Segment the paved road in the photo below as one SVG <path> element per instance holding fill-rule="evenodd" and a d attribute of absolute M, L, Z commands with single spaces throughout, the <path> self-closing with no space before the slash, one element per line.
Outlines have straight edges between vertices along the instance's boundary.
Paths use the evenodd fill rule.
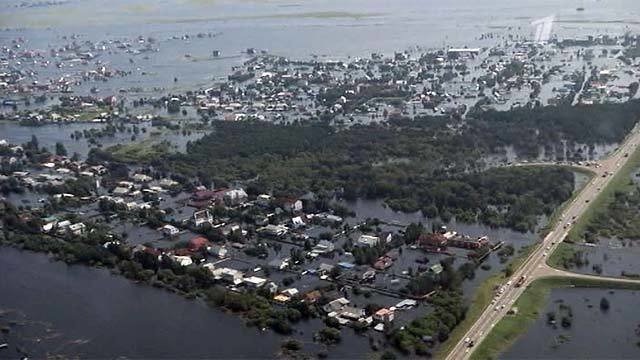
<path fill-rule="evenodd" d="M 608 157 L 589 167 L 596 174 L 567 206 L 560 219 L 553 229 L 534 250 L 507 283 L 503 285 L 502 294 L 498 295 L 494 303 L 489 305 L 445 359 L 449 360 L 468 359 L 475 347 L 469 348 L 466 339 L 472 340 L 477 346 L 488 334 L 496 323 L 504 317 L 516 300 L 525 290 L 527 284 L 536 278 L 553 275 L 592 278 L 599 278 L 591 275 L 581 275 L 553 269 L 546 265 L 546 256 L 554 251 L 557 246 L 565 237 L 574 223 L 585 211 L 589 207 L 592 200 L 608 185 L 612 178 L 626 162 L 640 143 L 640 127 L 636 126 L 617 150 Z M 515 287 L 514 284 L 524 275 L 526 280 L 523 286 Z M 615 281 L 634 282 L 640 282 L 639 280 L 619 279 Z"/>

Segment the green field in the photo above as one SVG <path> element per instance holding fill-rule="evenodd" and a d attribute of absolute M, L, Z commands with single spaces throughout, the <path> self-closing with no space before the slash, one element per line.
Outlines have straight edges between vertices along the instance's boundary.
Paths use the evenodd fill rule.
<path fill-rule="evenodd" d="M 170 143 L 165 141 L 159 142 L 149 139 L 147 140 L 125 144 L 121 144 L 110 147 L 106 150 L 113 155 L 115 159 L 125 162 L 140 163 L 148 163 L 154 160 L 157 160 L 168 154 L 170 150 Z"/>

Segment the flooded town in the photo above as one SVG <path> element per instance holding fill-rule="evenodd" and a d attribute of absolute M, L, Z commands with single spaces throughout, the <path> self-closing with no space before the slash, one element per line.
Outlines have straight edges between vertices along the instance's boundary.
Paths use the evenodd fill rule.
<path fill-rule="evenodd" d="M 569 4 L 529 0 L 518 10 L 506 0 L 481 6 L 466 0 L 448 4 L 364 2 L 330 3 L 168 1 L 156 5 L 145 1 L 116 1 L 111 10 L 102 1 L 24 1 L 9 1 L 0 7 L 0 210 L 0 358 L 417 358 L 528 358 L 609 357 L 604 348 L 620 347 L 614 358 L 634 358 L 640 355 L 637 314 L 632 311 L 638 277 L 636 231 L 639 170 L 634 141 L 639 110 L 640 42 L 639 7 L 632 2 L 573 1 Z M 489 332 L 517 315 L 527 291 L 537 292 L 533 261 L 586 276 L 628 279 L 614 291 L 603 285 L 588 289 L 553 286 L 535 320 L 521 339 L 502 340 L 513 347 L 495 347 Z M 615 328 L 600 346 L 582 346 L 596 338 L 585 329 L 599 325 Z M 585 209 L 571 206 L 601 206 L 611 220 L 597 220 Z M 601 201 L 613 187 L 612 196 L 625 201 Z"/>

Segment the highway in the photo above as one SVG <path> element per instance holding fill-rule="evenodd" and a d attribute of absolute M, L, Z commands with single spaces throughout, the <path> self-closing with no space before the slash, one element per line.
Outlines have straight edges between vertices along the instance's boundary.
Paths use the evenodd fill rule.
<path fill-rule="evenodd" d="M 446 360 L 453 360 L 468 359 L 474 350 L 490 332 L 493 327 L 504 317 L 518 298 L 525 290 L 528 283 L 537 278 L 553 275 L 562 276 L 573 276 L 573 274 L 565 271 L 550 268 L 546 263 L 547 256 L 552 253 L 569 232 L 575 221 L 581 217 L 591 204 L 592 200 L 607 186 L 613 177 L 628 160 L 640 142 L 640 127 L 636 126 L 626 138 L 622 145 L 606 158 L 599 161 L 589 168 L 596 174 L 592 178 L 566 207 L 560 218 L 552 230 L 532 252 L 522 265 L 501 288 L 502 293 L 498 292 L 493 303 L 489 305 L 447 356 Z M 522 286 L 516 287 L 516 282 L 525 275 L 525 282 Z M 473 347 L 468 346 L 470 342 L 475 343 Z M 617 280 L 631 282 L 634 280 L 626 280 L 619 279 Z"/>

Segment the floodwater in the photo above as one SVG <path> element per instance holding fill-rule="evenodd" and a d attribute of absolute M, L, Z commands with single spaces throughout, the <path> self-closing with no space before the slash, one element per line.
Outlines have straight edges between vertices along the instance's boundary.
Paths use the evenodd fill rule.
<path fill-rule="evenodd" d="M 112 94 L 122 88 L 163 88 L 168 92 L 208 86 L 215 80 L 227 75 L 232 67 L 240 64 L 249 57 L 242 53 L 249 47 L 288 57 L 306 59 L 315 56 L 331 59 L 368 56 L 373 52 L 389 53 L 417 47 L 439 48 L 445 45 L 479 47 L 490 46 L 502 41 L 504 35 L 513 34 L 529 35 L 535 31 L 529 24 L 534 20 L 555 14 L 556 20 L 552 34 L 569 37 L 603 34 L 622 34 L 627 30 L 639 30 L 640 8 L 635 0 L 596 1 L 592 0 L 526 0 L 515 2 L 508 0 L 482 2 L 471 0 L 433 1 L 411 0 L 392 1 L 376 0 L 357 0 L 338 2 L 330 0 L 310 1 L 278 0 L 274 1 L 188 0 L 177 1 L 121 0 L 110 1 L 108 6 L 98 0 L 60 2 L 56 5 L 24 7 L 19 0 L 9 0 L 0 5 L 0 24 L 8 30 L 0 32 L 0 43 L 7 44 L 18 36 L 29 40 L 31 48 L 47 50 L 65 35 L 78 34 L 77 42 L 111 39 L 128 39 L 134 43 L 139 35 L 155 38 L 158 51 L 128 56 L 118 53 L 101 55 L 101 60 L 115 68 L 129 68 L 131 60 L 135 65 L 134 74 L 98 85 L 104 94 Z M 84 93 L 95 84 L 86 83 L 78 90 Z M 493 32 L 494 36 L 479 40 L 479 35 Z M 57 68 L 37 69 L 43 75 Z M 213 50 L 220 50 L 221 56 L 217 58 L 211 56 Z M 191 35 L 189 39 L 172 39 L 185 34 Z M 194 36 L 199 33 L 208 34 L 200 39 Z M 584 7 L 585 11 L 577 12 L 576 7 Z"/>
<path fill-rule="evenodd" d="M 62 142 L 70 155 L 77 153 L 81 159 L 86 159 L 88 152 L 96 145 L 91 145 L 86 138 L 72 139 L 71 136 L 77 131 L 81 132 L 94 129 L 98 131 L 106 127 L 104 124 L 88 123 L 52 124 L 37 126 L 22 126 L 17 123 L 7 122 L 0 122 L 0 139 L 6 140 L 12 144 L 23 144 L 32 140 L 32 136 L 36 136 L 40 147 L 45 147 L 54 153 L 56 142 Z M 160 130 L 148 124 L 140 124 L 139 128 L 146 128 L 147 132 L 141 132 L 132 139 L 132 132 L 117 132 L 112 136 L 105 136 L 98 139 L 98 144 L 104 148 L 115 145 L 146 140 L 148 139 L 157 142 L 164 140 L 169 141 L 173 146 L 174 151 L 184 152 L 188 142 L 197 140 L 204 136 L 205 131 L 194 131 L 183 135 L 181 131 L 164 129 Z"/>
<path fill-rule="evenodd" d="M 32 358 L 59 355 L 66 357 L 95 358 L 233 358 L 254 359 L 277 356 L 281 342 L 286 339 L 270 331 L 262 332 L 255 328 L 243 326 L 240 318 L 208 307 L 199 301 L 188 300 L 166 291 L 134 283 L 122 277 L 111 275 L 107 270 L 80 266 L 71 266 L 52 260 L 45 255 L 0 246 L 0 271 L 3 275 L 0 282 L 0 328 L 9 330 L 0 334 L 0 343 L 9 343 L 9 349 L 0 350 L 0 358 L 14 359 L 20 355 L 17 349 L 22 349 Z M 344 358 L 361 358 L 367 356 L 369 348 L 367 338 L 355 335 L 352 331 L 343 331 L 343 342 L 330 350 L 333 356 Z M 320 320 L 299 323 L 296 327 L 301 333 L 293 335 L 303 342 L 303 350 L 313 355 L 324 348 L 312 342 L 313 330 L 321 328 Z"/>
<path fill-rule="evenodd" d="M 625 290 L 563 288 L 552 290 L 546 307 L 534 324 L 509 350 L 499 358 L 504 359 L 636 359 L 640 357 L 640 314 L 635 310 L 640 300 L 640 292 Z M 565 329 L 559 323 L 562 316 L 566 316 L 567 312 L 560 310 L 560 304 L 569 305 L 573 314 L 571 328 Z M 556 328 L 547 323 L 547 313 L 554 311 L 559 322 Z M 608 311 L 601 311 L 600 302 L 603 297 L 609 301 L 610 307 Z"/>

